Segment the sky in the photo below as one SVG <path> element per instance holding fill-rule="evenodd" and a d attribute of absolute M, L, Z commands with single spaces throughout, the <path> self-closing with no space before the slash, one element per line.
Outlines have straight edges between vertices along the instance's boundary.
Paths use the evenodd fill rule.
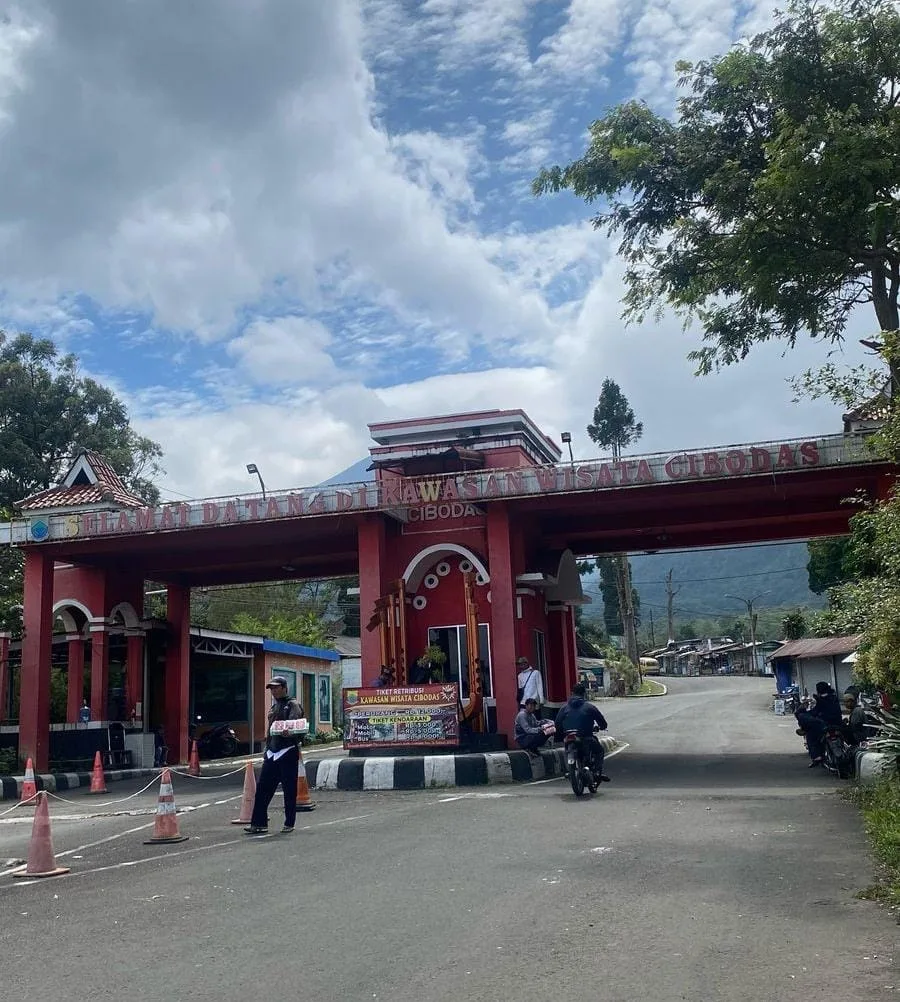
<path fill-rule="evenodd" d="M 51 337 L 127 403 L 134 426 L 164 447 L 163 498 L 214 496 L 255 489 L 245 464 L 255 461 L 270 489 L 312 485 L 348 467 L 368 453 L 368 422 L 497 407 L 521 407 L 551 436 L 571 430 L 576 459 L 597 455 L 585 432 L 604 377 L 617 380 L 645 427 L 639 451 L 652 452 L 839 432 L 841 411 L 827 402 L 794 403 L 788 377 L 827 361 L 828 347 L 808 341 L 786 355 L 782 345 L 764 345 L 738 366 L 698 379 L 686 355 L 701 338 L 670 313 L 627 329 L 620 318 L 624 285 L 614 243 L 591 228 L 589 208 L 568 194 L 534 199 L 529 183 L 540 168 L 581 155 L 589 123 L 619 101 L 637 96 L 665 115 L 675 108 L 675 61 L 712 57 L 768 23 L 774 0 L 202 0 L 0 0 L 0 326 Z"/>

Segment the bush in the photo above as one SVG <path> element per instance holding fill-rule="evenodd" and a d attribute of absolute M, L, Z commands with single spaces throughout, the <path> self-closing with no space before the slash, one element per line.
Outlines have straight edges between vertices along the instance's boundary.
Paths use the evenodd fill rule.
<path fill-rule="evenodd" d="M 605 654 L 606 660 L 606 668 L 609 678 L 608 692 L 612 695 L 624 695 L 637 693 L 640 689 L 641 677 L 638 668 L 620 652 L 614 649 L 608 649 Z"/>
<path fill-rule="evenodd" d="M 15 748 L 4 748 L 0 750 L 0 775 L 12 775 L 18 772 L 18 760 Z"/>

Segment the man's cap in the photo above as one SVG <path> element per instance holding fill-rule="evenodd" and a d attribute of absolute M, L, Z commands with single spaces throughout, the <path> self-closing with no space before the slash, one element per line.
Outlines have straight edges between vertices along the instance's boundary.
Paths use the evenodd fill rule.
<path fill-rule="evenodd" d="M 537 705 L 538 701 L 533 697 L 528 697 L 523 701 L 523 705 L 532 704 Z"/>
<path fill-rule="evenodd" d="M 521 656 L 516 660 L 516 664 L 525 664 L 525 665 L 529 664 L 528 658 L 524 657 L 525 656 Z"/>
<path fill-rule="evenodd" d="M 278 686 L 282 686 L 287 687 L 287 679 L 283 676 L 273 676 L 266 684 L 266 688 L 272 688 Z"/>

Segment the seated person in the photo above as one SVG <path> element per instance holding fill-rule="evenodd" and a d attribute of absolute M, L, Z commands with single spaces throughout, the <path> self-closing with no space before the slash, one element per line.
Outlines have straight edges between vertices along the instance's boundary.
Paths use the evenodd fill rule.
<path fill-rule="evenodd" d="M 857 745 L 868 739 L 867 717 L 865 709 L 859 704 L 856 697 L 848 691 L 843 698 L 844 705 L 849 714 L 849 719 L 843 726 L 845 738 L 850 745 Z"/>
<path fill-rule="evenodd" d="M 394 673 L 392 668 L 388 666 L 382 665 L 378 677 L 372 682 L 372 687 L 392 687 L 394 683 Z"/>
<path fill-rule="evenodd" d="M 814 697 L 814 705 L 809 709 L 799 709 L 795 715 L 799 726 L 797 732 L 805 735 L 810 759 L 810 769 L 822 764 L 824 752 L 824 735 L 828 726 L 843 726 L 843 720 L 840 703 L 836 693 L 827 682 L 821 681 L 816 684 L 816 693 Z"/>
<path fill-rule="evenodd" d="M 527 751 L 533 756 L 538 756 L 538 749 L 548 742 L 550 735 L 536 715 L 537 705 L 537 700 L 533 698 L 527 698 L 515 719 L 515 739 L 518 746 Z"/>

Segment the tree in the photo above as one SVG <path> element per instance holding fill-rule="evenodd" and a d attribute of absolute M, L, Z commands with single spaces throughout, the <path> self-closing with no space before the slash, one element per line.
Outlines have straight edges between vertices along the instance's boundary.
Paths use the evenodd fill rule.
<path fill-rule="evenodd" d="M 768 31 L 710 61 L 677 64 L 683 95 L 673 122 L 634 100 L 613 108 L 590 126 L 590 145 L 582 158 L 541 172 L 532 184 L 536 195 L 568 189 L 588 203 L 601 202 L 593 226 L 621 237 L 619 252 L 626 262 L 625 316 L 638 321 L 666 305 L 701 324 L 705 346 L 689 354 L 701 373 L 744 359 L 755 343 L 779 338 L 792 346 L 802 335 L 840 343 L 849 316 L 858 304 L 872 304 L 882 332 L 900 329 L 900 196 L 896 180 L 900 155 L 900 12 L 891 0 L 840 0 L 828 5 L 806 0 L 791 0 Z M 890 367 L 895 383 L 900 370 L 900 359 Z"/>
<path fill-rule="evenodd" d="M 605 379 L 602 384 L 598 402 L 594 410 L 592 423 L 587 426 L 587 432 L 592 441 L 606 448 L 611 448 L 614 459 L 619 459 L 623 448 L 639 440 L 643 432 L 643 424 L 637 421 L 633 410 L 617 383 L 610 379 Z"/>
<path fill-rule="evenodd" d="M 594 565 L 599 572 L 599 588 L 603 604 L 603 620 L 607 636 L 623 636 L 625 632 L 621 610 L 617 577 L 618 571 L 616 558 L 610 557 L 598 557 Z M 636 626 L 640 621 L 640 597 L 637 591 L 632 588 L 632 603 Z"/>
<path fill-rule="evenodd" d="M 158 501 L 159 493 L 152 480 L 162 473 L 159 463 L 162 453 L 160 445 L 136 433 L 130 424 L 126 407 L 112 391 L 78 372 L 78 360 L 72 355 L 61 356 L 53 342 L 24 333 L 12 337 L 0 330 L 0 507 L 10 510 L 28 494 L 56 485 L 79 447 L 102 452 L 128 487 L 152 505 Z"/>
<path fill-rule="evenodd" d="M 810 540 L 807 545 L 809 556 L 807 571 L 810 591 L 821 596 L 832 587 L 848 579 L 851 575 L 849 571 L 850 548 L 851 542 L 848 536 Z"/>
<path fill-rule="evenodd" d="M 312 612 L 301 613 L 293 616 L 283 613 L 274 613 L 264 620 L 246 612 L 236 614 L 229 627 L 235 632 L 263 636 L 275 640 L 323 649 L 330 649 L 334 646 L 332 638 L 328 636 L 323 620 Z"/>
<path fill-rule="evenodd" d="M 0 330 L 0 518 L 7 520 L 18 515 L 17 503 L 29 495 L 57 484 L 80 446 L 103 453 L 129 488 L 150 503 L 157 503 L 160 494 L 152 482 L 162 471 L 158 462 L 162 455 L 160 445 L 136 433 L 130 424 L 126 408 L 112 391 L 80 373 L 74 355 L 61 356 L 52 341 L 23 334 L 12 336 Z M 17 549 L 0 549 L 0 629 L 21 630 L 22 552 Z"/>
<path fill-rule="evenodd" d="M 783 638 L 788 641 L 800 639 L 806 635 L 807 629 L 806 619 L 799 608 L 784 616 L 782 620 L 782 630 Z"/>

